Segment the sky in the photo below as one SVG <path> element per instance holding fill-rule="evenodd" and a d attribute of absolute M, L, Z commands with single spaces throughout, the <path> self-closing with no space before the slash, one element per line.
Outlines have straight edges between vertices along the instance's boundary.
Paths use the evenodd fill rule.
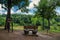
<path fill-rule="evenodd" d="M 56 9 L 57 15 L 60 15 L 60 7 L 57 7 Z"/>
<path fill-rule="evenodd" d="M 35 9 L 34 8 L 34 4 L 37 5 L 38 5 L 38 4 L 40 0 L 29 0 L 32 2 L 28 5 L 30 6 L 27 8 L 31 10 L 27 13 L 29 14 L 33 14 L 33 12 Z M 12 15 L 14 13 L 21 13 L 21 11 L 20 9 L 19 11 L 17 6 L 13 6 L 15 7 L 12 7 L 11 11 Z M 2 8 L 1 7 L 1 3 L 0 6 L 0 14 L 4 14 L 2 13 L 7 14 L 7 11 Z M 56 8 L 56 10 L 59 14 L 60 12 L 60 7 Z M 26 14 L 25 12 L 24 14 Z"/>
<path fill-rule="evenodd" d="M 35 1 L 37 0 L 29 0 L 32 1 L 29 5 L 28 9 L 30 9 L 29 13 L 27 14 L 32 14 L 33 13 L 33 9 L 34 5 L 33 4 L 39 5 L 38 4 L 39 0 Z M 20 13 L 21 11 L 22 10 L 17 10 L 18 8 L 19 7 L 16 6 L 12 7 L 11 12 L 12 13 Z M 3 13 L 7 14 L 7 10 L 6 12 L 2 7 L 1 9 L 1 3 L 0 5 L 0 14 L 4 14 Z"/>

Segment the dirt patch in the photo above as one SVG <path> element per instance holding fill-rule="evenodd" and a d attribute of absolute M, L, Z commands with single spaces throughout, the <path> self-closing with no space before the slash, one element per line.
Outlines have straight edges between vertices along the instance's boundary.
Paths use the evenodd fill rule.
<path fill-rule="evenodd" d="M 40 34 L 39 32 L 38 35 L 39 36 L 35 36 L 33 35 L 34 36 L 30 35 L 32 36 L 26 35 L 22 35 L 25 33 L 23 31 L 19 30 L 17 30 L 13 32 L 8 33 L 6 30 L 0 30 L 0 40 L 54 40 L 52 37 L 51 39 L 50 36 Z M 57 39 L 56 40 L 60 40 L 59 39 L 60 36 L 57 37 L 59 38 L 56 38 L 56 37 L 58 36 L 54 37 L 55 38 Z"/>

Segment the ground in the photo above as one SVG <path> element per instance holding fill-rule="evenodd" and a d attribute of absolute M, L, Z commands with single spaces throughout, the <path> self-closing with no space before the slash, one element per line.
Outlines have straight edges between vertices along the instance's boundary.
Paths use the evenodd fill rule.
<path fill-rule="evenodd" d="M 52 35 L 48 34 L 50 35 L 40 33 L 39 31 L 37 34 L 38 35 L 24 35 L 24 34 L 23 30 L 16 30 L 12 32 L 9 32 L 9 33 L 5 30 L 0 30 L 0 40 L 59 40 L 60 38 L 60 34 L 50 34 Z"/>

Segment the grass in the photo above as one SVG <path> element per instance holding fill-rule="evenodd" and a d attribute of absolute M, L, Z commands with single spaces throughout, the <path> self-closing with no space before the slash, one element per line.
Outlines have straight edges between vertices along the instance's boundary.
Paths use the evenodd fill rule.
<path fill-rule="evenodd" d="M 23 26 L 14 26 L 13 29 L 16 30 L 24 30 Z M 4 26 L 0 26 L 0 29 L 4 29 Z M 10 28 L 12 28 L 11 26 Z"/>
<path fill-rule="evenodd" d="M 58 33 L 60 32 L 60 27 L 58 27 L 57 25 L 56 30 L 52 25 L 51 28 L 49 32 L 53 32 Z M 16 30 L 24 30 L 24 27 L 22 26 L 14 26 L 13 29 Z M 41 26 L 38 27 L 38 32 L 44 31 L 40 28 L 42 27 Z M 2 26 L 0 26 L 0 29 L 4 29 L 4 27 Z M 45 31 L 47 30 L 43 30 Z"/>
<path fill-rule="evenodd" d="M 24 30 L 23 26 L 17 26 L 12 28 L 15 30 Z"/>
<path fill-rule="evenodd" d="M 60 26 L 56 26 L 55 28 L 55 26 L 51 26 L 50 32 L 60 32 Z"/>

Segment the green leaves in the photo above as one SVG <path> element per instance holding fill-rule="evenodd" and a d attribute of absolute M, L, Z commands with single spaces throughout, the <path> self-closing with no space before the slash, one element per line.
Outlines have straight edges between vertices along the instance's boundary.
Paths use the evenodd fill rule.
<path fill-rule="evenodd" d="M 16 5 L 16 6 L 20 7 L 18 8 L 20 9 L 29 5 L 29 0 L 11 0 L 11 8 Z M 0 3 L 0 4 L 4 4 L 7 8 L 8 4 L 7 2 L 10 0 L 1 0 Z"/>
<path fill-rule="evenodd" d="M 41 17 L 48 18 L 52 18 L 56 16 L 56 14 L 55 9 L 57 5 L 56 6 L 57 0 L 42 0 L 38 3 L 40 4 L 35 8 L 39 9 L 36 11 L 38 12 L 37 15 L 38 13 Z"/>

